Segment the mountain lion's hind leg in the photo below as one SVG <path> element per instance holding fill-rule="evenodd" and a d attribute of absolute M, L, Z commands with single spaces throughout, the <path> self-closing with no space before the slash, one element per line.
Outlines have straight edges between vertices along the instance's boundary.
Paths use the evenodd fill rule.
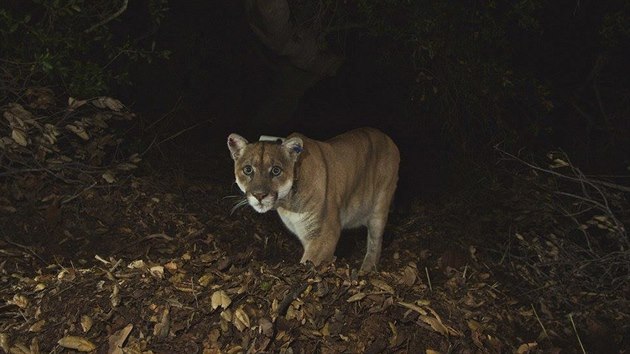
<path fill-rule="evenodd" d="M 382 238 L 387 218 L 387 213 L 383 216 L 375 216 L 370 219 L 368 223 L 367 248 L 365 256 L 362 265 L 360 269 L 360 273 L 366 273 L 375 269 L 380 257 L 381 253 Z"/>
<path fill-rule="evenodd" d="M 382 242 L 385 226 L 387 222 L 390 204 L 392 199 L 392 195 L 382 195 L 387 193 L 381 193 L 381 196 L 375 206 L 367 225 L 368 230 L 367 241 L 366 254 L 360 269 L 360 273 L 366 273 L 375 269 L 381 256 Z"/>

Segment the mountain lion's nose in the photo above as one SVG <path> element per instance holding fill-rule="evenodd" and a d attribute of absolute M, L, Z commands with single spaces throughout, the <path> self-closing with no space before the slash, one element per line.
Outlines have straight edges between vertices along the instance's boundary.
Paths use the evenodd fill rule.
<path fill-rule="evenodd" d="M 252 193 L 252 194 L 260 203 L 268 194 L 269 193 L 260 192 Z"/>

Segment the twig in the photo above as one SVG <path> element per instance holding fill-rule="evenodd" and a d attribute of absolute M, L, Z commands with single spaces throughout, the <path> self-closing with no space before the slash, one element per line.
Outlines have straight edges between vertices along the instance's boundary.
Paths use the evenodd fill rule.
<path fill-rule="evenodd" d="M 155 145 L 159 145 L 167 141 L 171 140 L 188 131 L 204 123 L 206 123 L 210 122 L 210 120 L 206 120 L 193 125 L 178 132 L 162 140 Z"/>
<path fill-rule="evenodd" d="M 562 174 L 549 169 L 542 168 L 536 165 L 527 162 L 520 158 L 501 149 L 496 145 L 494 149 L 507 156 L 533 169 L 538 171 L 543 172 L 554 175 L 559 177 L 577 182 L 582 182 L 584 181 L 580 178 L 573 177 Z M 614 189 L 630 193 L 630 187 L 608 182 L 595 179 L 589 179 L 589 182 L 598 184 Z"/>
<path fill-rule="evenodd" d="M 18 247 L 24 250 L 28 251 L 28 253 L 35 257 L 45 265 L 49 264 L 45 261 L 45 260 L 29 247 L 24 245 L 22 245 L 11 240 L 6 236 L 4 236 L 5 241 L 8 243 Z"/>
<path fill-rule="evenodd" d="M 169 111 L 161 116 L 161 117 L 150 124 L 145 128 L 144 129 L 144 130 L 148 130 L 155 125 L 161 121 L 174 113 L 179 106 L 182 99 L 182 96 L 179 96 L 177 101 L 173 106 L 170 111 Z"/>
<path fill-rule="evenodd" d="M 84 31 L 84 33 L 89 33 L 93 31 L 97 28 L 104 25 L 118 17 L 124 12 L 126 11 L 128 3 L 128 0 L 124 0 L 122 6 L 114 13 L 103 20 L 92 26 Z"/>
<path fill-rule="evenodd" d="M 538 315 L 533 304 L 530 304 L 536 318 L 541 327 L 546 338 L 550 337 L 549 336 L 547 331 L 541 320 Z"/>
<path fill-rule="evenodd" d="M 587 353 L 584 347 L 578 332 L 574 321 L 571 312 L 569 315 L 569 318 L 576 336 L 583 354 L 585 354 Z"/>
<path fill-rule="evenodd" d="M 94 182 L 94 183 L 80 191 L 74 195 L 62 201 L 61 204 L 62 205 L 66 204 L 77 198 L 82 194 L 97 185 L 97 182 Z"/>
<path fill-rule="evenodd" d="M 431 280 L 429 274 L 428 268 L 426 267 L 424 267 L 428 283 L 430 291 L 433 291 L 432 286 Z"/>

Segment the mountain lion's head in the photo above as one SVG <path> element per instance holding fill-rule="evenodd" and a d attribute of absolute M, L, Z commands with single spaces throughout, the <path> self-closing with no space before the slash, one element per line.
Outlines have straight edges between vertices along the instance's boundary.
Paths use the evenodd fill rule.
<path fill-rule="evenodd" d="M 293 186 L 295 175 L 295 164 L 303 148 L 302 138 L 294 137 L 282 141 L 272 142 L 267 141 L 250 143 L 244 138 L 236 134 L 230 134 L 227 141 L 231 156 L 235 162 L 234 169 L 236 182 L 241 191 L 245 193 L 247 202 L 259 213 L 264 213 L 277 207 L 278 203 L 289 194 Z"/>

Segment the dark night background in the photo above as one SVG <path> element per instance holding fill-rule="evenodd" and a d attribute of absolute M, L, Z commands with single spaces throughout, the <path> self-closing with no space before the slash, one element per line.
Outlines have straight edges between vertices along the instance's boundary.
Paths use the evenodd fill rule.
<path fill-rule="evenodd" d="M 616 174 L 627 171 L 629 91 L 630 86 L 627 3 L 623 1 L 562 1 L 549 4 L 533 1 L 499 3 L 480 1 L 439 6 L 430 2 L 365 3 L 373 7 L 371 15 L 364 15 L 360 3 L 342 2 L 335 11 L 297 0 L 288 4 L 303 11 L 300 18 L 292 17 L 293 23 L 319 16 L 344 30 L 328 32 L 322 40 L 329 51 L 343 59 L 335 74 L 316 77 L 305 70 L 291 68 L 291 62 L 263 45 L 250 28 L 246 6 L 239 1 L 172 2 L 167 16 L 155 36 L 158 44 L 173 51 L 171 59 L 138 66 L 130 73 L 134 86 L 120 95 L 150 119 L 174 108 L 183 128 L 203 120 L 212 121 L 174 140 L 172 149 L 193 142 L 208 150 L 221 149 L 225 135 L 237 131 L 252 140 L 261 134 L 285 135 L 296 130 L 315 138 L 325 139 L 352 128 L 372 125 L 390 134 L 401 148 L 403 159 L 402 186 L 404 195 L 444 193 L 448 181 L 458 184 L 470 161 L 486 163 L 492 160 L 492 146 L 501 143 L 511 149 L 527 148 L 538 152 L 561 148 L 586 172 Z M 413 21 L 435 22 L 425 27 L 412 25 Z M 422 52 L 433 46 L 431 57 Z"/>
<path fill-rule="evenodd" d="M 0 301 L 16 301 L 9 289 L 22 289 L 7 268 L 40 273 L 43 264 L 91 263 L 96 252 L 165 263 L 183 249 L 194 262 L 216 251 L 225 257 L 209 266 L 215 275 L 230 272 L 236 285 L 248 266 L 305 276 L 292 259 L 301 250 L 272 214 L 259 215 L 245 207 L 228 216 L 231 194 L 237 194 L 225 138 L 235 132 L 252 141 L 263 135 L 285 136 L 294 131 L 322 141 L 352 128 L 375 126 L 392 137 L 401 151 L 400 179 L 385 243 L 381 277 L 392 275 L 416 261 L 419 280 L 433 273 L 435 292 L 416 292 L 396 284 L 396 294 L 431 295 L 432 304 L 451 304 L 454 318 L 478 296 L 498 322 L 475 329 L 460 321 L 456 327 L 467 332 L 462 350 L 516 351 L 520 344 L 536 340 L 544 352 L 579 352 L 573 333 L 580 333 L 591 352 L 619 352 L 630 343 L 628 322 L 630 286 L 630 243 L 625 226 L 630 220 L 630 0 L 466 0 L 212 0 L 202 1 L 148 0 L 3 0 L 0 4 L 0 178 L 0 249 L 10 262 L 0 261 Z M 337 252 L 343 262 L 356 263 L 365 240 L 359 236 L 343 238 Z M 403 323 L 393 311 L 390 318 L 414 344 L 425 339 L 426 324 Z M 374 321 L 354 318 L 359 311 L 340 293 L 341 306 L 355 328 Z M 474 288 L 454 282 L 453 268 L 492 286 Z M 210 327 L 193 327 L 189 334 L 199 343 L 209 336 Z M 452 351 L 451 337 L 435 335 L 434 347 Z M 504 291 L 498 298 L 479 295 L 497 284 Z M 231 331 L 222 349 L 241 340 L 242 332 Z M 145 329 L 150 321 L 130 310 L 130 317 Z M 493 334 L 501 334 L 505 327 L 504 348 L 490 340 Z M 28 331 L 19 323 L 7 330 L 19 337 Z M 574 314 L 580 330 L 568 326 L 567 314 Z M 165 289 L 143 290 L 147 299 Z M 0 305 L 0 317 L 22 320 L 22 315 L 4 315 Z M 202 314 L 219 322 L 218 312 Z M 52 346 L 58 340 L 48 331 Z"/>

